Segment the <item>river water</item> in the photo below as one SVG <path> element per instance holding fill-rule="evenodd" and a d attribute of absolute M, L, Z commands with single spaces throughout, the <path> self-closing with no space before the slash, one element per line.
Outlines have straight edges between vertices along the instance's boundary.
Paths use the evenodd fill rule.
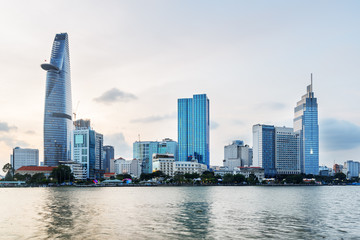
<path fill-rule="evenodd" d="M 208 187 L 118 187 L 96 188 L 0 188 L 0 239 L 183 239 L 323 239 L 360 239 L 360 186 L 296 186 L 290 187 L 232 186 L 210 186 Z"/>

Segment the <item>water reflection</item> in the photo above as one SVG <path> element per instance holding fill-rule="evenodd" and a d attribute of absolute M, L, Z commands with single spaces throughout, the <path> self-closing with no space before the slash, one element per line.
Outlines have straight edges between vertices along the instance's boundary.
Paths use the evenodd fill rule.
<path fill-rule="evenodd" d="M 98 215 L 97 208 L 91 205 L 91 201 L 87 202 L 86 196 L 82 196 L 81 191 L 77 192 L 75 188 L 57 188 L 55 189 L 48 189 L 43 206 L 39 213 L 41 217 L 40 221 L 43 223 L 43 227 L 40 231 L 39 235 L 45 239 L 53 239 L 57 238 L 64 239 L 73 239 L 82 238 L 89 235 L 94 229 L 89 228 L 88 224 L 91 224 L 92 219 Z"/>
<path fill-rule="evenodd" d="M 208 236 L 210 229 L 211 208 L 212 206 L 209 196 L 207 188 L 194 188 L 193 191 L 189 191 L 186 188 L 182 197 L 183 200 L 176 205 L 178 211 L 174 217 L 174 229 L 176 233 L 181 233 L 181 237 L 177 234 L 178 239 L 182 238 L 191 239 L 204 239 Z M 194 195 L 195 189 L 197 191 Z"/>

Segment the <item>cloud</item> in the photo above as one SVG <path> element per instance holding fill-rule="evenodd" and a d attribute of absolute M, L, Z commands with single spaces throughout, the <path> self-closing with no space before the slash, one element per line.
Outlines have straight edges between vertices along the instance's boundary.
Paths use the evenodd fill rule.
<path fill-rule="evenodd" d="M 14 148 L 18 146 L 19 147 L 26 147 L 30 145 L 28 143 L 24 141 L 18 140 L 14 137 L 8 136 L 0 136 L 0 142 L 4 142 L 7 145 L 12 148 Z"/>
<path fill-rule="evenodd" d="M 240 120 L 234 120 L 233 123 L 237 125 L 243 125 L 246 123 L 244 121 Z"/>
<path fill-rule="evenodd" d="M 263 109 L 274 110 L 281 110 L 285 108 L 286 106 L 285 104 L 278 102 L 263 102 L 265 103 L 258 104 L 257 107 L 258 109 L 262 109 L 263 111 Z"/>
<path fill-rule="evenodd" d="M 219 124 L 218 123 L 214 121 L 210 121 L 210 129 L 213 130 L 217 129 L 219 126 Z"/>
<path fill-rule="evenodd" d="M 124 92 L 116 88 L 113 88 L 105 92 L 99 97 L 94 99 L 94 101 L 102 103 L 125 102 L 127 102 L 132 100 L 136 100 L 138 98 L 133 94 Z"/>
<path fill-rule="evenodd" d="M 29 130 L 24 133 L 31 135 L 37 134 L 34 132 L 36 131 L 31 130 Z"/>
<path fill-rule="evenodd" d="M 320 141 L 327 150 L 336 151 L 353 149 L 360 146 L 360 126 L 354 124 L 350 122 L 343 120 L 334 119 L 330 118 L 331 119 L 326 119 L 321 122 L 320 127 L 320 137 L 321 137 Z"/>
<path fill-rule="evenodd" d="M 104 145 L 109 145 L 114 146 L 115 154 L 115 158 L 119 157 L 128 158 L 132 158 L 132 149 L 128 143 L 126 141 L 123 133 L 116 133 L 114 134 L 105 135 L 104 138 Z"/>
<path fill-rule="evenodd" d="M 8 123 L 4 122 L 0 122 L 0 131 L 7 132 L 12 131 L 10 130 L 15 130 L 18 128 L 15 126 L 9 126 Z"/>
<path fill-rule="evenodd" d="M 168 119 L 171 119 L 176 117 L 176 113 L 171 113 L 173 114 L 168 114 L 160 116 L 161 115 L 149 116 L 144 118 L 140 118 L 131 120 L 131 123 L 151 123 L 161 121 Z"/>

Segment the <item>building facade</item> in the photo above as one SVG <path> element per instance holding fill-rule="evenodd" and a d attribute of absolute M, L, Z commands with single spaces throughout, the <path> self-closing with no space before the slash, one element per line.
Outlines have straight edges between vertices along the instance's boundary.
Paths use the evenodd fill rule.
<path fill-rule="evenodd" d="M 301 174 L 300 163 L 300 142 L 299 135 L 294 133 L 293 128 L 281 127 L 275 127 L 275 166 L 277 174 Z"/>
<path fill-rule="evenodd" d="M 110 164 L 110 160 L 113 159 L 114 159 L 114 147 L 109 145 L 105 145 L 107 146 L 103 146 L 103 148 L 104 156 L 103 154 L 104 159 L 103 161 L 104 165 L 104 169 L 106 173 L 112 172 L 109 170 L 111 169 Z"/>
<path fill-rule="evenodd" d="M 251 166 L 252 164 L 253 154 L 253 150 L 248 145 L 244 145 L 243 141 L 239 140 L 234 140 L 233 143 L 224 147 L 224 160 L 223 165 L 229 169 L 233 169 L 237 167 Z"/>
<path fill-rule="evenodd" d="M 158 171 L 160 171 L 165 174 L 169 176 L 173 176 L 174 175 L 175 163 L 175 159 L 173 154 L 154 154 L 153 157 L 153 172 Z"/>
<path fill-rule="evenodd" d="M 115 172 L 116 175 L 121 174 L 130 174 L 132 177 L 139 178 L 141 174 L 141 161 L 137 160 L 138 159 L 130 160 L 126 160 L 122 158 L 119 158 L 114 160 L 114 164 Z"/>
<path fill-rule="evenodd" d="M 265 177 L 272 177 L 276 175 L 275 158 L 275 127 L 271 125 L 264 125 L 258 124 L 253 126 L 253 160 L 256 165 L 264 169 Z"/>
<path fill-rule="evenodd" d="M 345 175 L 346 173 L 347 178 L 350 179 L 355 177 L 359 177 L 360 169 L 360 163 L 356 161 L 350 160 L 349 160 L 345 162 L 344 163 L 343 171 Z"/>
<path fill-rule="evenodd" d="M 166 138 L 160 142 L 156 141 L 137 141 L 133 143 L 133 158 L 138 160 L 141 161 L 142 165 L 142 169 L 143 173 L 151 173 L 153 169 L 152 164 L 152 158 L 153 154 L 159 153 L 166 154 L 172 154 L 177 157 L 177 151 L 178 147 L 177 142 L 172 140 L 168 138 Z"/>
<path fill-rule="evenodd" d="M 312 75 L 311 77 L 311 84 L 307 88 L 307 92 L 297 104 L 294 110 L 294 129 L 295 133 L 299 134 L 300 140 L 300 167 L 302 173 L 309 174 L 318 175 L 319 171 L 319 137 L 318 114 L 318 107 L 317 100 L 314 96 L 312 80 Z"/>
<path fill-rule="evenodd" d="M 71 158 L 71 132 L 73 123 L 72 122 L 72 105 L 71 88 L 70 67 L 69 50 L 68 33 L 63 33 L 59 34 L 56 34 L 53 44 L 51 55 L 50 63 L 45 63 L 40 66 L 47 72 L 45 100 L 44 123 L 44 164 L 48 166 L 57 166 L 59 161 L 69 161 Z"/>
<path fill-rule="evenodd" d="M 209 100 L 205 94 L 201 94 L 197 95 L 193 95 L 193 98 L 188 98 L 178 99 L 178 142 L 179 146 L 178 161 L 187 161 L 195 159 L 200 163 L 205 164 L 209 168 L 210 164 L 209 147 L 209 125 L 210 121 L 209 116 Z"/>
<path fill-rule="evenodd" d="M 21 167 L 15 171 L 15 174 L 18 173 L 22 175 L 29 174 L 32 176 L 35 174 L 39 173 L 43 173 L 47 179 L 48 178 L 49 178 L 54 168 L 56 168 L 57 167 L 39 166 L 23 166 Z"/>
<path fill-rule="evenodd" d="M 13 149 L 13 153 L 11 156 L 11 164 L 14 170 L 16 170 L 23 166 L 39 166 L 39 150 L 37 149 L 26 149 L 17 147 Z"/>
<path fill-rule="evenodd" d="M 105 171 L 101 169 L 102 164 L 103 160 L 103 135 L 93 130 L 89 127 L 76 127 L 73 131 L 72 157 L 72 160 L 77 163 L 81 164 L 82 168 L 86 173 L 87 178 L 92 179 L 101 178 Z M 77 167 L 76 165 L 76 169 L 80 171 Z"/>
<path fill-rule="evenodd" d="M 183 162 L 185 161 L 179 161 L 175 162 L 175 165 L 174 174 L 180 173 L 181 174 L 185 174 L 187 173 L 192 174 L 196 173 L 200 175 L 205 171 L 207 171 L 208 167 L 206 164 L 200 163 L 195 159 L 194 160 Z"/>

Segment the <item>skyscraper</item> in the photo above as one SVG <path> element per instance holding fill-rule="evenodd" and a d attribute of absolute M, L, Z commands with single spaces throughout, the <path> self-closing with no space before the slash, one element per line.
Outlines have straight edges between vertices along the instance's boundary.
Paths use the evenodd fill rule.
<path fill-rule="evenodd" d="M 104 172 L 102 168 L 103 160 L 103 135 L 95 131 L 89 125 L 84 127 L 79 126 L 75 126 L 75 129 L 73 130 L 72 153 L 72 157 L 73 161 L 78 163 L 86 174 L 86 178 L 94 179 L 95 178 L 100 178 Z"/>
<path fill-rule="evenodd" d="M 210 164 L 209 159 L 209 112 L 209 100 L 205 94 L 200 94 L 198 95 L 193 95 L 193 98 L 188 98 L 178 99 L 178 135 L 179 153 L 178 155 L 179 161 L 188 161 L 194 158 L 200 163 L 207 165 L 208 169 Z"/>
<path fill-rule="evenodd" d="M 104 169 L 106 173 L 109 173 L 110 171 L 110 160 L 113 159 L 114 159 L 114 147 L 109 145 L 105 145 L 107 146 L 103 146 L 104 158 Z"/>
<path fill-rule="evenodd" d="M 71 146 L 72 114 L 71 82 L 70 73 L 69 46 L 67 33 L 56 34 L 53 44 L 50 63 L 41 64 L 42 69 L 47 71 L 44 118 L 44 164 L 48 166 L 57 166 L 59 161 L 67 161 L 71 159 Z"/>
<path fill-rule="evenodd" d="M 253 126 L 253 159 L 254 163 L 260 167 L 264 168 L 264 172 L 266 177 L 272 177 L 276 175 L 275 160 L 275 127 L 272 125 L 264 125 L 258 124 Z"/>
<path fill-rule="evenodd" d="M 281 127 L 275 127 L 275 165 L 277 174 L 300 174 L 299 148 L 299 135 L 293 132 L 293 128 Z"/>
<path fill-rule="evenodd" d="M 294 131 L 299 134 L 300 138 L 300 167 L 302 173 L 309 174 L 318 175 L 319 169 L 319 137 L 318 114 L 318 107 L 317 100 L 314 96 L 312 80 L 312 73 L 311 75 L 311 84 L 307 88 L 307 92 L 297 104 L 297 105 L 294 109 Z"/>

